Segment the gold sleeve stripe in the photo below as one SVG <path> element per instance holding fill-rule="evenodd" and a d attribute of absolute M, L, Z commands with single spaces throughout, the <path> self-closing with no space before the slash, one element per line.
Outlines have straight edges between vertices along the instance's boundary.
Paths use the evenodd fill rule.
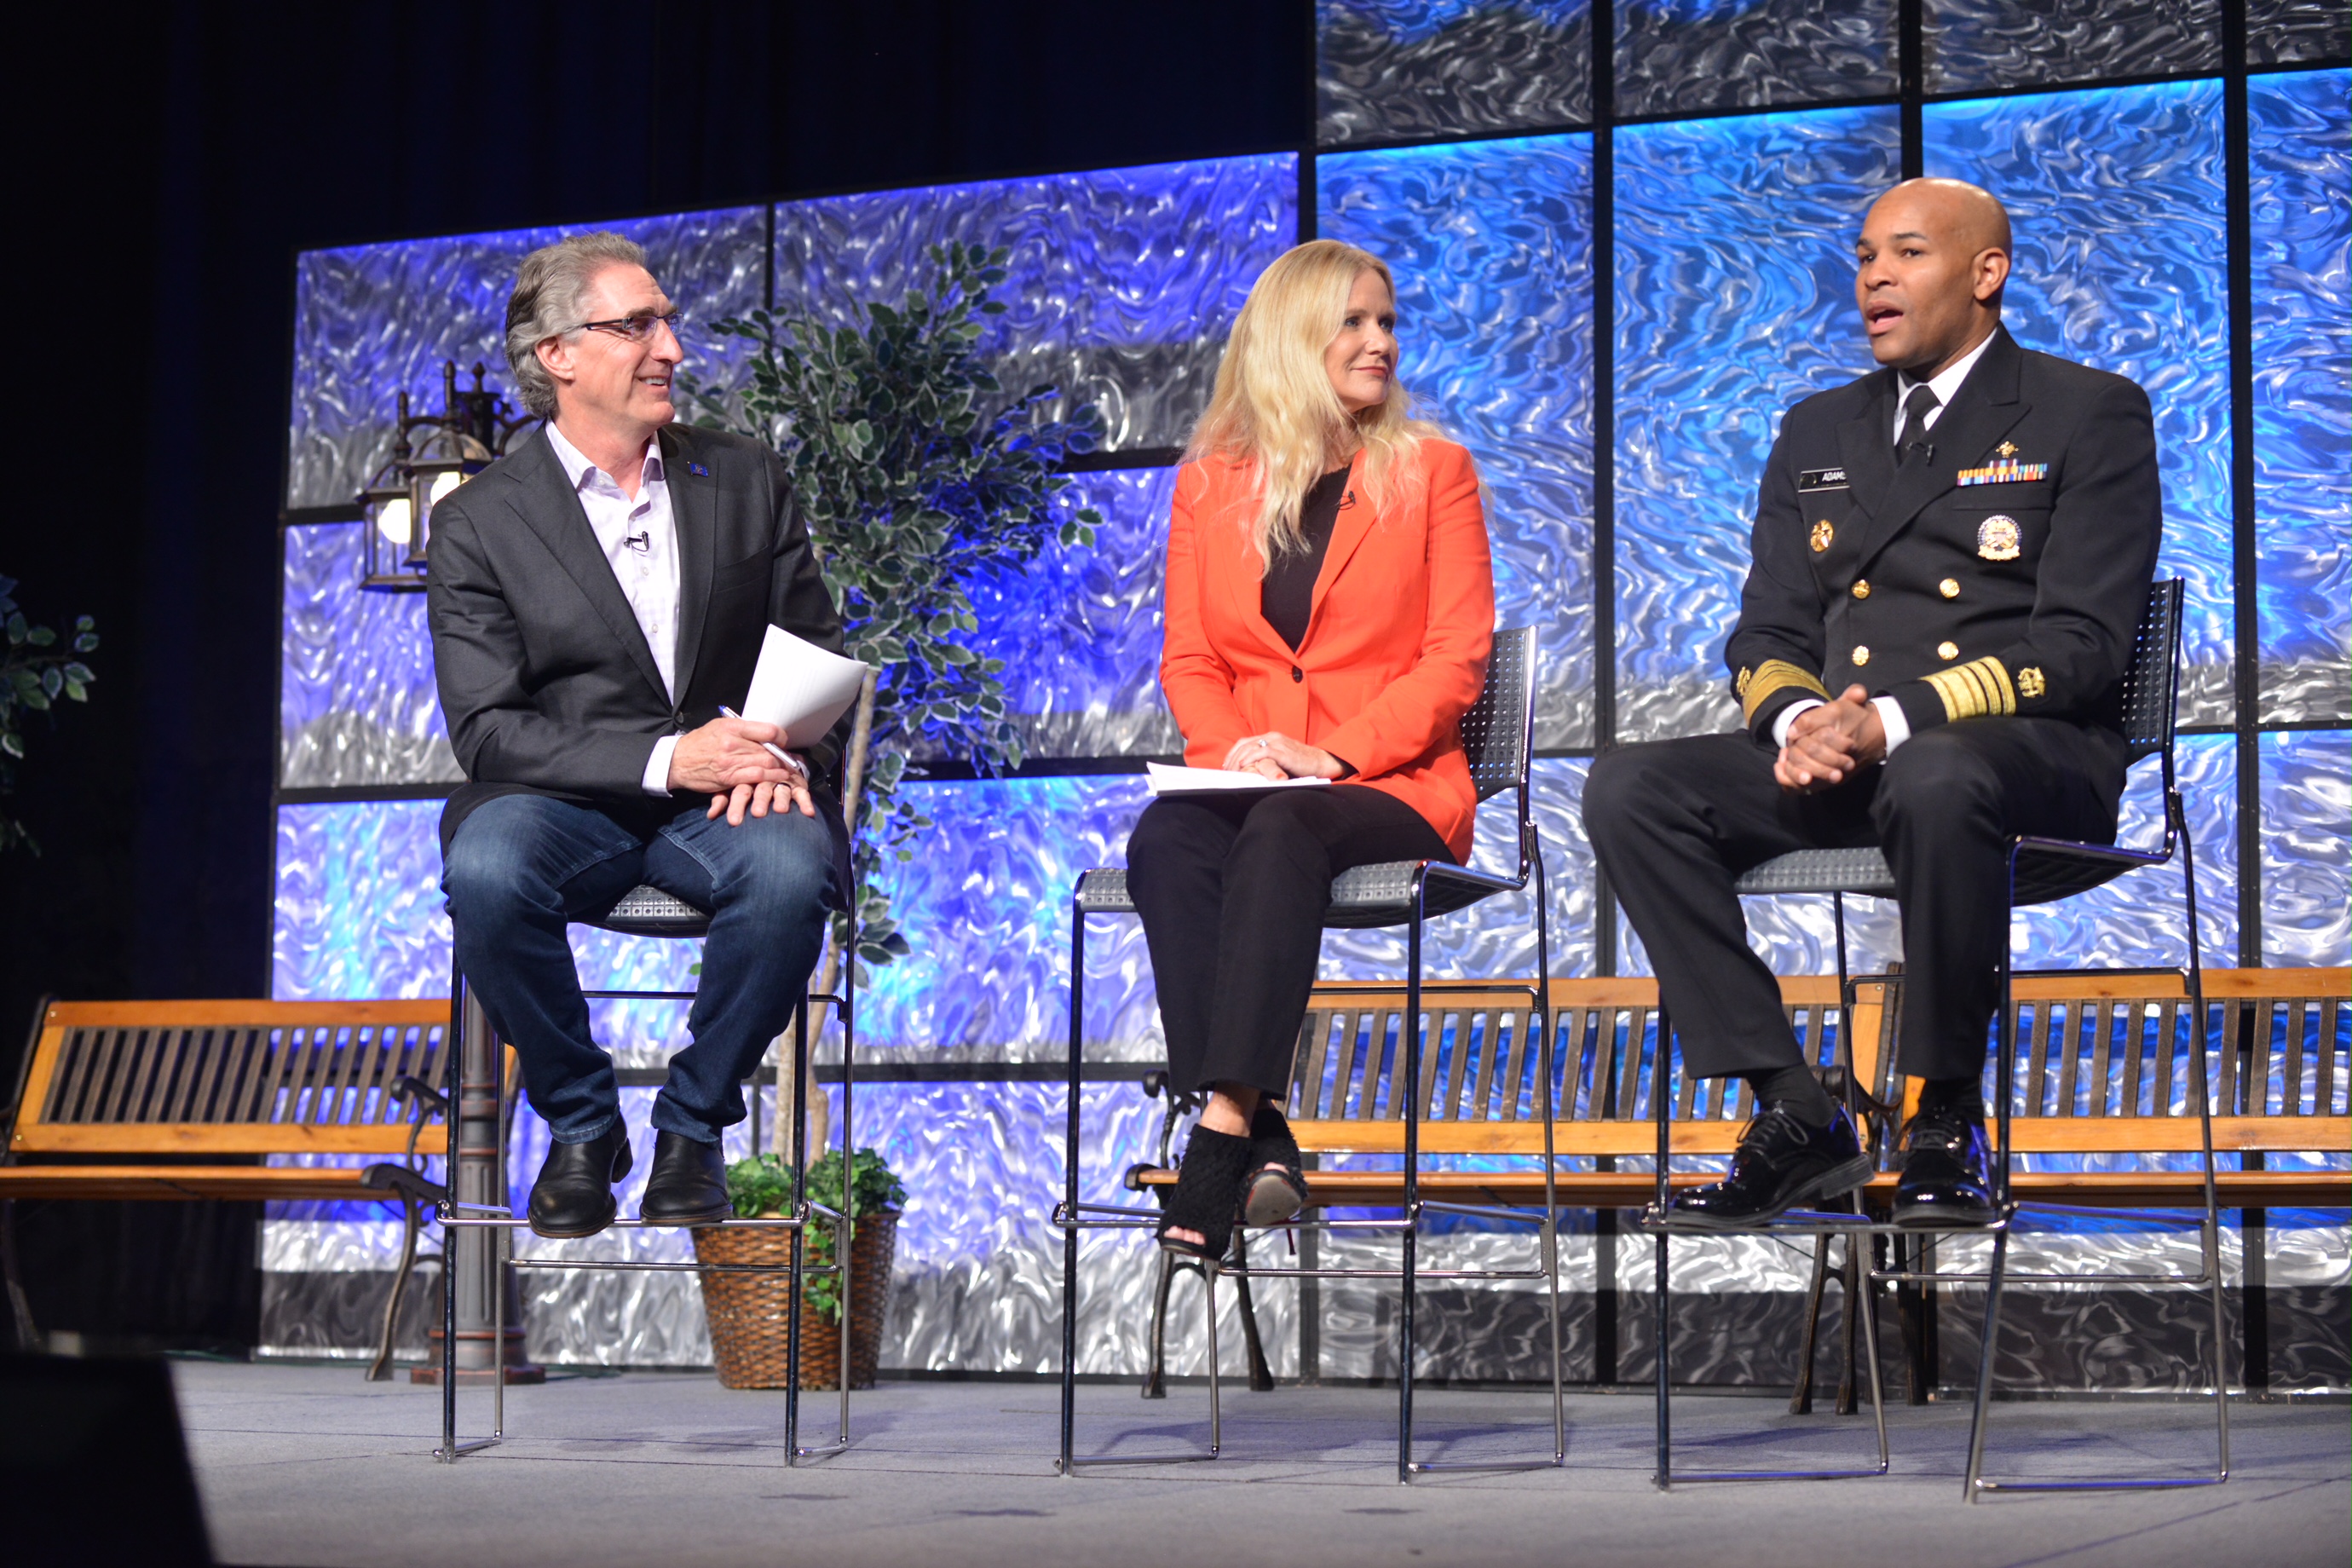
<path fill-rule="evenodd" d="M 1768 660 L 1755 669 L 1741 689 L 1744 722 L 1751 722 L 1763 702 L 1776 692 L 1793 687 L 1827 700 L 1828 693 L 1816 676 L 1785 661 Z"/>
<path fill-rule="evenodd" d="M 1946 670 L 1934 671 L 1924 677 L 1943 702 L 1948 721 L 1975 717 L 2014 715 L 2018 707 L 2015 690 L 2006 668 L 1998 658 L 1988 657 Z"/>

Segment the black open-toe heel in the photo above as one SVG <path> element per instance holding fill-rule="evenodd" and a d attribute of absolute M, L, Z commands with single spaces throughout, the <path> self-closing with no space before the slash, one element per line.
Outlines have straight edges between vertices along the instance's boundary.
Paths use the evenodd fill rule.
<path fill-rule="evenodd" d="M 1156 1235 L 1166 1250 L 1214 1262 L 1222 1260 L 1230 1247 L 1241 1188 L 1250 1167 L 1253 1142 L 1249 1139 L 1195 1125 L 1180 1164 L 1178 1182 L 1169 1195 Z M 1197 1243 L 1171 1237 L 1174 1228 L 1198 1232 L 1204 1239 Z"/>
<path fill-rule="evenodd" d="M 1255 1113 L 1251 1126 L 1249 1175 L 1243 1210 L 1244 1223 L 1257 1226 L 1282 1225 L 1297 1217 L 1309 1200 L 1299 1148 L 1281 1108 L 1263 1100 Z"/>

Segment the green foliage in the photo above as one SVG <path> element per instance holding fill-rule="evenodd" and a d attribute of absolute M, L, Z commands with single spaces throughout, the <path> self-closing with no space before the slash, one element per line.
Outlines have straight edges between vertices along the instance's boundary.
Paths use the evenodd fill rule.
<path fill-rule="evenodd" d="M 898 1210 L 906 1201 L 905 1187 L 877 1152 L 869 1146 L 856 1149 L 852 1160 L 851 1206 L 843 1205 L 842 1155 L 835 1149 L 810 1163 L 806 1178 L 806 1196 L 813 1202 L 850 1216 Z M 793 1168 L 782 1155 L 761 1152 L 729 1165 L 726 1175 L 730 1197 L 739 1216 L 748 1218 L 790 1211 Z M 829 1323 L 839 1322 L 840 1304 L 837 1276 L 821 1276 L 807 1282 L 803 1299 Z M 833 1229 L 820 1219 L 808 1230 L 808 1259 L 813 1265 L 833 1262 Z"/>
<path fill-rule="evenodd" d="M 1049 417 L 1055 389 L 1037 386 L 1008 402 L 977 351 L 985 319 L 1006 310 L 987 293 L 1005 282 L 1007 249 L 949 243 L 927 250 L 938 271 L 928 291 L 911 291 L 897 308 L 877 302 L 860 308 L 861 324 L 833 330 L 804 315 L 754 314 L 715 323 L 714 332 L 747 339 L 758 348 L 739 405 L 705 389 L 693 391 L 707 424 L 734 427 L 773 444 L 787 464 L 847 633 L 848 652 L 881 669 L 856 840 L 857 958 L 884 964 L 909 951 L 876 876 L 885 864 L 912 860 L 911 841 L 930 824 L 901 793 L 910 752 L 921 743 L 992 775 L 1019 767 L 1024 747 L 1005 706 L 1002 660 L 984 658 L 969 645 L 980 626 L 969 590 L 993 574 L 1014 572 L 1049 545 L 1090 546 L 1100 514 L 1070 506 L 1066 458 L 1094 448 L 1100 422 L 1089 405 L 1065 420 Z"/>
<path fill-rule="evenodd" d="M 96 676 L 79 658 L 100 646 L 92 617 L 79 616 L 70 641 L 60 649 L 58 634 L 49 626 L 30 624 L 12 597 L 17 581 L 0 574 L 0 622 L 5 622 L 6 647 L 5 663 L 0 663 L 0 798 L 14 793 L 16 764 L 26 757 L 26 745 L 19 723 L 19 710 L 52 713 L 58 701 L 86 702 Z M 0 853 L 20 845 L 37 856 L 39 844 L 20 821 L 0 809 Z"/>

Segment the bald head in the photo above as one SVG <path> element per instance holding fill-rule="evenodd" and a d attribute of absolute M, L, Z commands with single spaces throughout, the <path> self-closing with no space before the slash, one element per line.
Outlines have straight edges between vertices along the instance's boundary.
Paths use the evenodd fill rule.
<path fill-rule="evenodd" d="M 1957 361 L 1990 335 L 1999 322 L 2001 294 L 2010 268 L 2011 226 L 2005 209 L 1990 192 L 1960 180 L 1925 178 L 1903 182 L 1874 203 L 1856 245 L 1856 296 L 1876 362 L 1926 379 Z"/>

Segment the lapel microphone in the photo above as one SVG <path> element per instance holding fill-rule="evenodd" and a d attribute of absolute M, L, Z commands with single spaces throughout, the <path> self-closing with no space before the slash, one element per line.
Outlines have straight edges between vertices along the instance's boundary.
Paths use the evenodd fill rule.
<path fill-rule="evenodd" d="M 624 547 L 641 552 L 650 552 L 650 537 L 649 531 L 625 536 L 623 542 Z"/>

